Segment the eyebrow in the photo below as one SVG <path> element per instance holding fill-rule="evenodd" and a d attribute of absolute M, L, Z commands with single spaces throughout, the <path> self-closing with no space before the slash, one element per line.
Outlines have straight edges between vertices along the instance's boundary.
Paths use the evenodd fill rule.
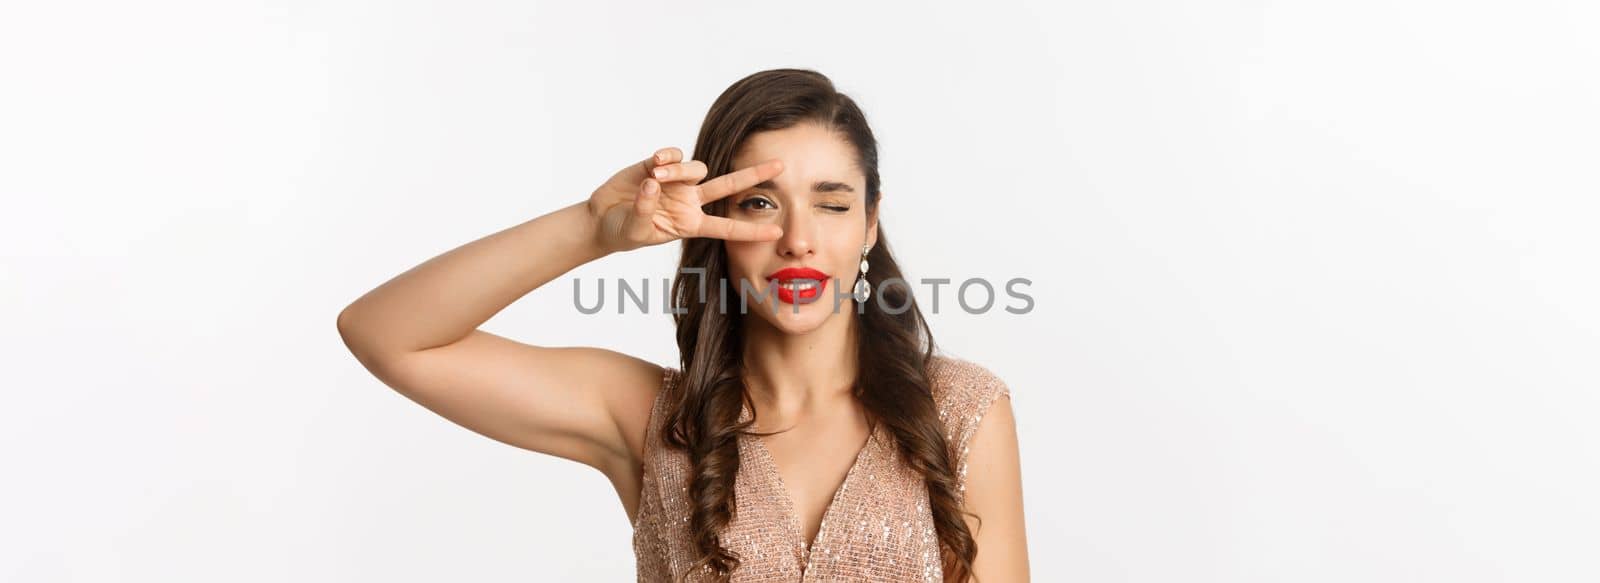
<path fill-rule="evenodd" d="M 841 182 L 831 181 L 819 181 L 813 184 L 812 188 L 814 192 L 824 193 L 837 192 L 855 192 L 852 186 Z M 777 190 L 774 184 L 771 180 L 767 180 L 753 186 L 751 189 Z"/>

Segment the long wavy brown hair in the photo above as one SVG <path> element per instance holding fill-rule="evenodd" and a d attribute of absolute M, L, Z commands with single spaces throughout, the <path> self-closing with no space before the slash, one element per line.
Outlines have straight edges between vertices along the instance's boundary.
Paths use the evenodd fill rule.
<path fill-rule="evenodd" d="M 713 581 L 728 581 L 741 559 L 722 545 L 719 535 L 733 519 L 735 477 L 739 467 L 738 438 L 741 434 L 762 435 L 749 430 L 755 420 L 739 423 L 742 406 L 752 402 L 743 381 L 741 317 L 738 286 L 716 284 L 729 279 L 728 262 L 723 240 L 713 238 L 684 239 L 679 267 L 670 292 L 683 374 L 665 422 L 664 443 L 687 452 L 692 468 L 688 494 L 692 510 L 689 524 L 698 560 L 677 579 L 684 581 L 693 573 L 708 574 Z M 955 495 L 958 484 L 931 392 L 929 364 L 935 353 L 933 337 L 891 251 L 880 220 L 877 242 L 869 251 L 869 283 L 878 297 L 858 309 L 858 377 L 852 389 L 873 424 L 888 428 L 908 466 L 924 476 L 947 581 L 968 581 L 977 549 Z M 805 122 L 821 124 L 854 146 L 857 165 L 865 175 L 865 203 L 870 218 L 881 197 L 876 141 L 861 109 L 819 72 L 797 69 L 775 69 L 752 74 L 734 83 L 715 100 L 703 123 L 691 158 L 705 162 L 711 177 L 733 172 L 732 161 L 748 137 L 759 132 L 786 128 Z M 705 213 L 727 217 L 729 197 L 705 205 Z M 879 304 L 893 307 L 910 306 L 897 314 L 882 309 Z M 843 290 L 854 282 L 841 282 Z"/>

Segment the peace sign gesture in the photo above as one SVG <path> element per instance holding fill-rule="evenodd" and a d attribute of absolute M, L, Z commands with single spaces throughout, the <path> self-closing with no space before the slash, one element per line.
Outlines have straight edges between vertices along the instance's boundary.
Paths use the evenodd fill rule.
<path fill-rule="evenodd" d="M 702 182 L 708 172 L 706 165 L 698 160 L 683 161 L 683 154 L 677 147 L 660 149 L 650 158 L 622 169 L 594 192 L 588 204 L 591 212 L 599 222 L 597 231 L 603 249 L 612 252 L 659 244 L 682 238 L 707 237 L 736 241 L 772 241 L 782 236 L 782 229 L 774 224 L 760 224 L 704 214 L 701 206 L 749 188 L 781 174 L 783 166 L 781 161 L 773 159 Z"/>

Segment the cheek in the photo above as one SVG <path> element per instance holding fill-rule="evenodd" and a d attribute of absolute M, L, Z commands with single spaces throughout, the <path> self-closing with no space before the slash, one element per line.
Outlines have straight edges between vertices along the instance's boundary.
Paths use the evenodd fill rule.
<path fill-rule="evenodd" d="M 861 247 L 865 242 L 858 236 L 854 237 L 841 237 L 839 242 L 834 245 L 830 245 L 830 252 L 833 257 L 842 262 L 852 264 L 858 263 L 861 253 Z"/>
<path fill-rule="evenodd" d="M 834 250 L 834 260 L 837 264 L 838 274 L 843 278 L 847 279 L 856 277 L 859 272 L 859 265 L 862 259 L 862 251 L 861 246 L 866 243 L 863 239 L 843 244 Z"/>
<path fill-rule="evenodd" d="M 754 272 L 764 267 L 762 258 L 770 255 L 771 244 L 751 242 L 724 242 L 725 250 L 729 263 L 729 277 L 733 279 L 760 279 Z"/>

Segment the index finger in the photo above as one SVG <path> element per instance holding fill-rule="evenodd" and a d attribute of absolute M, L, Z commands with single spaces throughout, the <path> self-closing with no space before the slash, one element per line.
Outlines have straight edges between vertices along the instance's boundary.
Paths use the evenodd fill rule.
<path fill-rule="evenodd" d="M 729 173 L 703 183 L 699 186 L 702 203 L 710 202 L 753 187 L 778 175 L 783 171 L 783 163 L 777 159 L 771 159 L 761 163 Z"/>

